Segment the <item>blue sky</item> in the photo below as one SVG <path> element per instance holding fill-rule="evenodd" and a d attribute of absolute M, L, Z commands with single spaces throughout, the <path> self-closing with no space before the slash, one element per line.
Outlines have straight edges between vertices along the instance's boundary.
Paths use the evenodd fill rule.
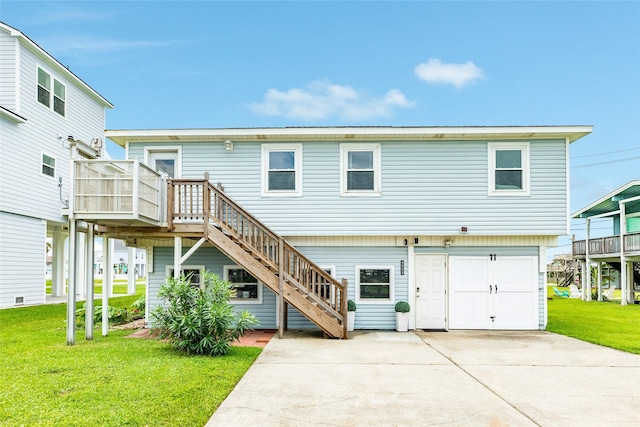
<path fill-rule="evenodd" d="M 640 2 L 560 2 L 239 2 L 187 1 L 0 1 L 0 20 L 19 29 L 115 105 L 106 116 L 107 129 L 379 125 L 406 126 L 537 125 L 594 125 L 593 134 L 571 145 L 571 212 L 633 179 L 640 179 Z M 584 224 L 578 220 L 572 230 L 579 239 L 584 237 Z M 125 155 L 111 143 L 108 148 L 113 158 Z M 570 252 L 565 238 L 557 252 Z"/>

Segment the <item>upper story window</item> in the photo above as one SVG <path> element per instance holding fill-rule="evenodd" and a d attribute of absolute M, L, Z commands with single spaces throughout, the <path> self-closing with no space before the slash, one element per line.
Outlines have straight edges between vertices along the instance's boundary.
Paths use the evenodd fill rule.
<path fill-rule="evenodd" d="M 488 143 L 488 195 L 529 195 L 529 143 Z"/>
<path fill-rule="evenodd" d="M 341 144 L 341 195 L 379 195 L 381 192 L 381 173 L 380 144 Z"/>
<path fill-rule="evenodd" d="M 41 68 L 38 67 L 38 89 L 37 96 L 38 102 L 54 111 L 64 117 L 66 113 L 66 86 L 58 80 L 54 78 L 48 73 Z"/>
<path fill-rule="evenodd" d="M 55 158 L 52 157 L 45 154 L 42 154 L 42 174 L 47 176 L 54 177 L 55 177 Z"/>
<path fill-rule="evenodd" d="M 262 146 L 262 196 L 276 196 L 280 195 L 287 196 L 302 196 L 302 148 L 301 144 L 271 144 Z"/>

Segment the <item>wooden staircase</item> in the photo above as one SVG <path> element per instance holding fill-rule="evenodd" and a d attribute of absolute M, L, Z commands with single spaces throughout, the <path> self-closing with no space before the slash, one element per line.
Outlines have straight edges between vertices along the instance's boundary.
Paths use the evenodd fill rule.
<path fill-rule="evenodd" d="M 284 302 L 291 305 L 331 337 L 347 339 L 347 283 L 344 278 L 340 283 L 306 257 L 283 239 L 225 195 L 222 190 L 213 186 L 206 175 L 204 180 L 192 180 L 178 179 L 170 180 L 168 187 L 168 226 L 171 231 L 202 229 L 203 236 L 229 257 L 244 268 L 252 275 L 278 295 L 280 310 L 284 308 Z"/>

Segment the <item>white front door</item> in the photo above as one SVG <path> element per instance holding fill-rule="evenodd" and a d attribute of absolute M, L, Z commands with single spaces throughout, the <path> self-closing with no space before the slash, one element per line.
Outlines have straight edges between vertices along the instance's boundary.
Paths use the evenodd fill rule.
<path fill-rule="evenodd" d="M 437 329 L 442 330 L 446 329 L 446 259 L 445 255 L 423 255 L 415 255 L 416 271 L 416 300 L 415 304 L 416 310 L 415 314 L 416 318 L 416 329 Z"/>

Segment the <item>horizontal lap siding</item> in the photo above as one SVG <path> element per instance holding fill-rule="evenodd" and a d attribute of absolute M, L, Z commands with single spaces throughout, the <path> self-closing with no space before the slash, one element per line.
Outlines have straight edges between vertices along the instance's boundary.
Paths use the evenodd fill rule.
<path fill-rule="evenodd" d="M 149 274 L 149 302 L 151 309 L 159 305 L 161 302 L 158 296 L 158 291 L 160 287 L 166 280 L 166 266 L 173 266 L 173 248 L 167 247 L 155 247 L 153 251 L 153 272 Z M 231 260 L 215 248 L 208 247 L 206 248 L 201 248 L 185 262 L 184 266 L 204 266 L 205 269 L 223 278 L 225 265 L 237 265 Z M 272 329 L 276 327 L 276 311 L 275 307 L 276 299 L 275 294 L 267 288 L 263 286 L 262 292 L 263 296 L 262 304 L 236 304 L 234 305 L 237 310 L 246 309 L 255 315 L 261 323 L 257 328 Z M 183 248 L 183 254 L 186 253 L 189 248 Z"/>
<path fill-rule="evenodd" d="M 304 142 L 303 147 L 303 197 L 261 197 L 261 145 L 257 143 L 235 143 L 233 151 L 225 152 L 223 142 L 182 143 L 184 178 L 201 178 L 207 170 L 213 183 L 221 182 L 228 194 L 242 206 L 279 233 L 290 236 L 373 235 L 444 235 L 457 233 L 464 224 L 474 235 L 527 234 L 560 235 L 566 232 L 566 146 L 564 140 L 530 141 L 531 195 L 514 197 L 488 197 L 487 141 L 382 142 L 382 197 L 340 197 L 340 144 L 336 142 Z M 143 159 L 143 144 L 130 144 L 129 157 Z"/>
<path fill-rule="evenodd" d="M 20 45 L 20 71 L 19 82 L 20 110 L 15 112 L 28 119 L 26 123 L 15 124 L 2 120 L 2 129 L 0 167 L 0 182 L 2 182 L 2 196 L 0 200 L 0 210 L 65 223 L 65 219 L 61 214 L 62 202 L 59 198 L 68 199 L 70 194 L 70 150 L 66 138 L 70 135 L 77 139 L 89 144 L 93 138 L 104 138 L 104 107 L 71 82 L 55 72 L 53 63 L 36 56 L 29 50 Z M 39 65 L 66 86 L 66 118 L 37 102 L 37 69 Z M 42 153 L 55 158 L 55 177 L 50 177 L 42 174 Z M 60 193 L 59 178 L 62 178 L 62 196 Z M 62 136 L 64 140 L 58 140 L 58 133 Z"/>
<path fill-rule="evenodd" d="M 10 36 L 8 32 L 0 29 L 0 106 L 5 108 L 14 112 L 17 106 L 16 99 L 16 72 L 17 44 L 14 38 Z"/>
<path fill-rule="evenodd" d="M 41 220 L 8 213 L 0 212 L 0 307 L 11 307 L 15 305 L 15 296 L 23 296 L 25 305 L 40 304 L 45 303 L 45 258 L 46 224 Z"/>
<path fill-rule="evenodd" d="M 354 300 L 356 296 L 355 282 L 355 270 L 356 266 L 380 267 L 393 266 L 395 287 L 394 298 L 392 302 L 380 304 L 368 304 L 364 302 L 358 303 L 355 319 L 355 329 L 395 329 L 395 302 L 408 299 L 408 271 L 407 248 L 403 247 L 303 247 L 297 248 L 322 268 L 335 267 L 335 277 L 339 280 L 345 278 L 348 282 L 348 298 Z M 289 327 L 295 327 L 295 316 L 290 313 L 289 318 Z M 404 261 L 405 269 L 402 275 L 400 261 Z"/>

